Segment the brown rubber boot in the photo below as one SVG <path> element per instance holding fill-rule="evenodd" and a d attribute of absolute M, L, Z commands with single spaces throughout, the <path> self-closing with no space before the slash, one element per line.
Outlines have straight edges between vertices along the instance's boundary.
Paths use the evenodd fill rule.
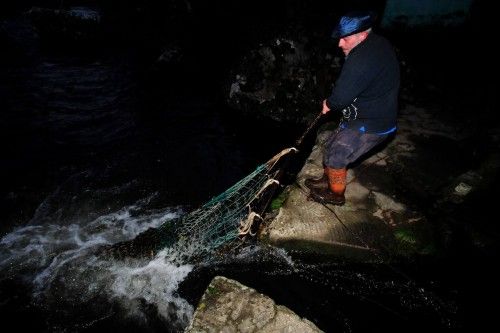
<path fill-rule="evenodd" d="M 346 187 L 346 178 L 347 172 L 345 168 L 341 169 L 335 169 L 326 167 L 326 172 L 329 183 L 329 188 L 312 188 L 310 194 L 312 199 L 316 201 L 324 204 L 343 205 L 345 202 L 345 197 L 344 195 Z"/>
<path fill-rule="evenodd" d="M 327 189 L 329 185 L 328 180 L 326 168 L 325 167 L 324 172 L 320 178 L 309 178 L 304 181 L 305 186 L 309 188 L 311 190 L 314 188 L 322 188 Z"/>

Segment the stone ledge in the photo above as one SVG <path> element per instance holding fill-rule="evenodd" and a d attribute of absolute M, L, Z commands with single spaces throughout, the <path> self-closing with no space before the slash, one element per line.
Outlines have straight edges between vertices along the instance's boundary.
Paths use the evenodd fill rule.
<path fill-rule="evenodd" d="M 190 324 L 184 332 L 188 333 L 237 332 L 246 333 L 259 332 L 263 333 L 282 332 L 291 332 L 312 333 L 323 332 L 308 320 L 301 318 L 288 308 L 280 305 L 276 305 L 272 299 L 236 281 L 217 275 L 210 283 L 200 301 Z"/>

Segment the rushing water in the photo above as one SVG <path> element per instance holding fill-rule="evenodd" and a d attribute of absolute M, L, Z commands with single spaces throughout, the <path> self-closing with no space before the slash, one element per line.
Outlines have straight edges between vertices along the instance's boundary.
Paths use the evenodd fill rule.
<path fill-rule="evenodd" d="M 187 325 L 198 301 L 211 278 L 217 274 L 232 277 L 273 297 L 278 303 L 286 305 L 328 331 L 344 331 L 428 328 L 454 328 L 457 324 L 457 311 L 453 292 L 434 293 L 443 286 L 423 287 L 386 267 L 357 267 L 331 262 L 313 262 L 291 256 L 283 250 L 251 246 L 222 260 L 196 264 L 181 262 L 177 252 L 166 249 L 153 258 L 117 260 L 99 255 L 99 249 L 107 245 L 131 239 L 146 229 L 167 223 L 227 188 L 294 139 L 300 130 L 289 131 L 281 125 L 245 120 L 223 107 L 213 86 L 199 93 L 199 80 L 194 84 L 178 81 L 179 77 L 148 78 L 152 71 L 127 50 L 104 55 L 75 56 L 41 53 L 2 67 L 5 73 L 1 82 L 5 107 L 2 113 L 2 150 L 5 157 L 0 170 L 5 182 L 2 233 L 0 241 L 0 310 L 4 325 L 35 331 L 98 331 L 106 329 L 125 331 L 180 331 Z"/>
<path fill-rule="evenodd" d="M 215 88 L 187 98 L 176 96 L 187 87 L 176 87 L 184 82 L 155 77 L 155 72 L 127 49 L 104 54 L 72 55 L 42 52 L 30 45 L 31 57 L 16 59 L 2 68 L 4 74 L 1 83 L 3 96 L 2 131 L 5 135 L 2 146 L 6 158 L 1 168 L 5 186 L 2 190 L 4 219 L 0 244 L 0 287 L 2 316 L 15 327 L 46 331 L 98 330 L 102 322 L 110 328 L 177 331 L 186 326 L 193 313 L 193 305 L 179 295 L 178 286 L 192 270 L 192 265 L 181 262 L 176 251 L 163 251 L 155 259 L 118 261 L 98 255 L 98 250 L 104 246 L 131 239 L 150 227 L 156 227 L 178 217 L 231 185 L 274 154 L 290 136 L 278 136 L 275 125 L 261 123 L 257 137 L 250 123 L 228 113 L 222 104 L 208 94 Z"/>

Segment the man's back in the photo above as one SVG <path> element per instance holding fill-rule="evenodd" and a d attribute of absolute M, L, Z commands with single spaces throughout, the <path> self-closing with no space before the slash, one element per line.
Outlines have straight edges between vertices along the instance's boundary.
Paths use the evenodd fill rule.
<path fill-rule="evenodd" d="M 392 46 L 385 38 L 371 32 L 366 39 L 352 50 L 347 57 L 333 92 L 328 101 L 333 108 L 342 109 L 353 102 L 358 109 L 358 118 L 349 122 L 347 126 L 351 128 L 360 128 L 364 126 L 365 130 L 370 133 L 375 133 L 387 130 L 395 126 L 398 104 L 398 96 L 400 81 L 399 64 Z"/>

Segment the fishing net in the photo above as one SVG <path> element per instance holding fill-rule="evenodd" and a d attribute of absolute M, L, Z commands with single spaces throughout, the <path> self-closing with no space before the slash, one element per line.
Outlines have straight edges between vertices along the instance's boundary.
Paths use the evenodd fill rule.
<path fill-rule="evenodd" d="M 270 203 L 276 190 L 280 186 L 279 181 L 290 159 L 298 150 L 294 148 L 286 148 L 265 163 L 259 166 L 251 173 L 222 193 L 216 196 L 197 209 L 177 219 L 166 222 L 157 229 L 150 229 L 138 236 L 132 241 L 115 244 L 111 250 L 112 254 L 122 257 L 127 256 L 148 255 L 152 256 L 162 249 L 172 249 L 177 254 L 181 253 L 182 261 L 207 256 L 233 243 L 251 238 L 255 236 L 263 220 L 262 216 Z M 295 146 L 299 147 L 307 133 L 313 128 L 320 118 L 320 113 L 306 130 Z"/>
<path fill-rule="evenodd" d="M 254 171 L 220 194 L 214 197 L 197 209 L 176 219 L 167 221 L 156 229 L 150 229 L 139 235 L 133 240 L 119 243 L 106 250 L 116 257 L 152 256 L 163 249 L 169 249 L 178 256 L 178 260 L 183 261 L 206 257 L 221 248 L 240 244 L 244 241 L 255 236 L 262 222 L 262 216 L 271 201 L 276 190 L 280 185 L 279 180 L 286 164 L 293 153 L 297 152 L 297 148 L 286 148 L 265 163 L 258 166 Z"/>
<path fill-rule="evenodd" d="M 279 177 L 282 171 L 282 166 L 290 153 L 295 152 L 296 148 L 289 148 L 284 150 L 265 163 L 259 166 L 251 173 L 222 193 L 214 197 L 199 208 L 174 221 L 169 221 L 158 228 L 160 238 L 159 249 L 175 245 L 189 247 L 191 255 L 196 256 L 211 253 L 220 248 L 229 245 L 235 241 L 239 241 L 255 236 L 262 221 L 262 215 L 267 207 L 275 191 L 279 186 Z"/>

